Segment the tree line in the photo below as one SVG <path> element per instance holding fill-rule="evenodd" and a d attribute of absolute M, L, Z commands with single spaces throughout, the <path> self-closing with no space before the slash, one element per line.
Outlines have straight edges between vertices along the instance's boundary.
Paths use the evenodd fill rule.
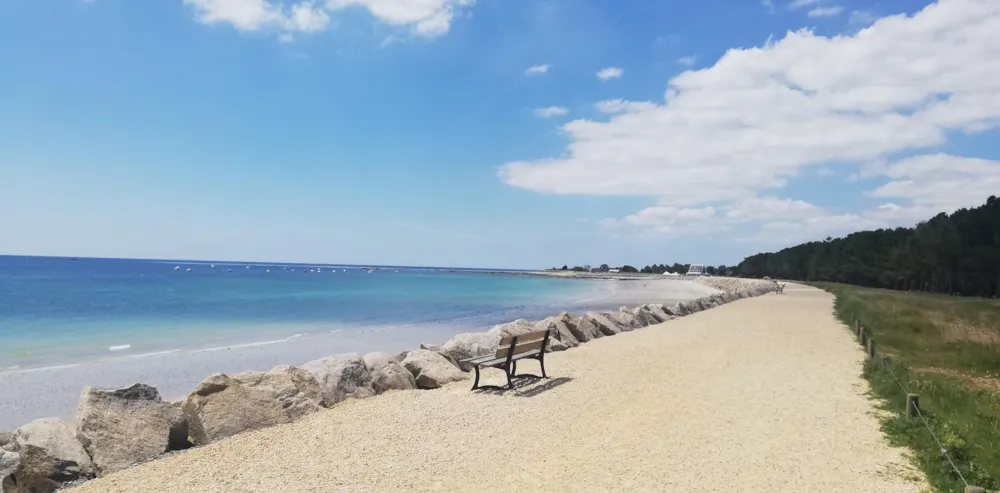
<path fill-rule="evenodd" d="M 984 205 L 971 209 L 961 209 L 951 214 L 942 213 L 912 228 L 881 229 L 854 233 L 842 238 L 805 243 L 773 253 L 763 253 L 748 257 L 736 267 L 736 274 L 745 277 L 769 277 L 805 281 L 833 281 L 863 286 L 902 290 L 914 290 L 970 296 L 1000 296 L 1000 199 L 992 195 Z"/>

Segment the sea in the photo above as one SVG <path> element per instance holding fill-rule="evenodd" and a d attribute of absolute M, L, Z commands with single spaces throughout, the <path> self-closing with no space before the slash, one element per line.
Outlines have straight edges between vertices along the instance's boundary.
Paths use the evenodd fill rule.
<path fill-rule="evenodd" d="M 514 271 L 508 273 L 461 271 L 427 267 L 73 258 L 0 256 L 0 373 L 180 352 L 274 344 L 339 333 L 346 334 L 374 329 L 403 332 L 433 325 L 453 325 L 472 330 L 520 318 L 541 319 L 569 306 L 596 306 L 609 294 L 609 282 L 527 276 Z"/>

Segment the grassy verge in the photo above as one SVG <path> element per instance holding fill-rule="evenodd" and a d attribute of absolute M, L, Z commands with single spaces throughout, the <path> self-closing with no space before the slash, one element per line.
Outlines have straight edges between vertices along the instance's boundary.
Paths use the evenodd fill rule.
<path fill-rule="evenodd" d="M 942 454 L 940 448 L 944 448 L 968 483 L 992 490 L 1000 489 L 1000 301 L 882 290 L 830 283 L 816 283 L 816 286 L 836 294 L 836 315 L 852 328 L 855 315 L 876 342 L 876 359 L 866 364 L 864 374 L 871 384 L 875 396 L 885 400 L 885 409 L 893 413 L 883 420 L 883 430 L 892 443 L 912 448 L 917 464 L 926 474 L 933 487 L 942 492 L 962 491 L 965 485 Z M 921 411 L 942 443 L 939 447 L 921 420 L 905 418 L 905 390 L 920 395 Z"/>

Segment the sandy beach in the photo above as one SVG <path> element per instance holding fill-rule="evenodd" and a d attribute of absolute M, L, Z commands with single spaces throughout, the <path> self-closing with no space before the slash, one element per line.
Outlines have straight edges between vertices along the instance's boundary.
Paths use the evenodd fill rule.
<path fill-rule="evenodd" d="M 287 425 L 252 432 L 103 477 L 72 490 L 76 493 L 151 492 L 242 492 L 538 490 L 563 491 L 770 492 L 774 491 L 916 493 L 924 486 L 919 473 L 909 465 L 901 450 L 886 444 L 860 374 L 864 354 L 832 313 L 833 296 L 815 289 L 789 284 L 784 294 L 744 299 L 662 324 L 595 340 L 570 351 L 548 355 L 546 367 L 551 378 L 500 395 L 470 392 L 465 380 L 434 391 L 393 391 L 365 400 L 350 400 Z"/>
<path fill-rule="evenodd" d="M 208 375 L 218 372 L 266 371 L 277 365 L 289 364 L 293 365 L 339 353 L 381 351 L 392 353 L 417 348 L 421 343 L 440 344 L 459 333 L 486 329 L 490 326 L 473 319 L 449 323 L 432 323 L 401 327 L 374 327 L 330 333 L 311 333 L 288 340 L 250 342 L 246 344 L 117 358 L 80 364 L 58 365 L 50 368 L 0 372 L 0 430 L 12 429 L 38 418 L 57 417 L 73 421 L 80 393 L 85 386 L 120 388 L 139 382 L 155 386 L 167 400 L 181 400 Z M 608 289 L 595 290 L 601 295 L 567 306 L 551 306 L 536 314 L 538 319 L 566 310 L 580 312 L 593 309 L 602 310 L 653 302 L 671 303 L 695 299 L 713 294 L 716 290 L 699 283 L 681 280 L 645 279 L 636 281 L 579 281 L 608 283 Z M 494 322 L 510 322 L 515 317 Z"/>

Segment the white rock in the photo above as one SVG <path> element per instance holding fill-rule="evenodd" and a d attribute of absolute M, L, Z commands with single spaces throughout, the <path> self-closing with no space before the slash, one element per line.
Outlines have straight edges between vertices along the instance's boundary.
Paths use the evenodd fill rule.
<path fill-rule="evenodd" d="M 408 353 L 402 364 L 414 377 L 417 387 L 423 389 L 433 389 L 454 381 L 465 379 L 469 376 L 459 370 L 439 354 L 433 351 L 422 349 L 418 349 Z"/>
<path fill-rule="evenodd" d="M 301 368 L 312 374 L 319 383 L 327 406 L 332 406 L 350 397 L 359 398 L 371 397 L 375 394 L 372 384 L 372 378 L 362 357 L 356 353 L 336 355 L 304 363 Z"/>

